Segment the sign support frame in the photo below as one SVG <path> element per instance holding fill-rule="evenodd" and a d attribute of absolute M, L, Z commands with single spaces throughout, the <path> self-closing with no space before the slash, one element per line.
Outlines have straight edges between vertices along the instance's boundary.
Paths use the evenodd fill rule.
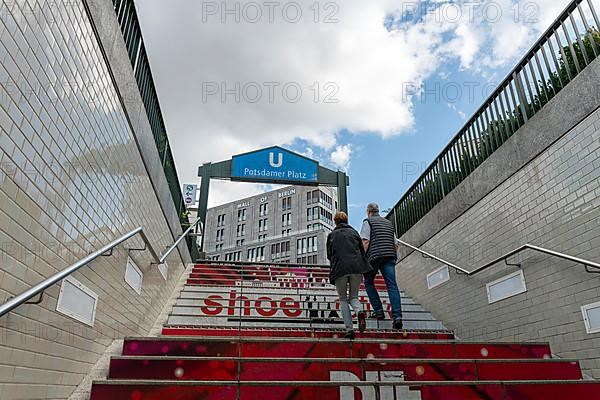
<path fill-rule="evenodd" d="M 315 163 L 317 168 L 317 175 L 316 180 L 306 181 L 301 181 L 281 179 L 255 178 L 249 178 L 234 176 L 233 170 L 234 164 L 234 159 L 243 155 L 235 156 L 231 159 L 215 163 L 206 163 L 200 166 L 198 170 L 198 175 L 201 179 L 200 188 L 200 193 L 198 207 L 198 215 L 204 227 L 206 226 L 206 221 L 208 201 L 211 179 L 229 180 L 236 182 L 246 182 L 276 184 L 285 184 L 301 186 L 324 186 L 337 187 L 338 199 L 338 210 L 348 213 L 347 192 L 347 186 L 349 186 L 349 178 L 345 172 L 339 170 L 335 171 L 320 165 L 315 161 L 285 149 L 278 146 L 272 146 L 252 152 L 253 153 L 270 150 L 279 151 L 289 153 Z M 204 242 L 205 235 L 203 233 L 200 251 L 204 252 Z"/>

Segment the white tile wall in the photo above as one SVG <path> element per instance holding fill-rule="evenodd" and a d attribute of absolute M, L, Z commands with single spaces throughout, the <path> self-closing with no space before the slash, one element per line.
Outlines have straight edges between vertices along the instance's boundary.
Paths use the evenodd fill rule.
<path fill-rule="evenodd" d="M 0 25 L 0 302 L 24 290 L 119 236 L 139 226 L 143 227 L 154 247 L 160 251 L 172 242 L 172 237 L 128 122 L 81 1 L 51 2 L 25 0 L 16 2 L 2 2 Z M 3 400 L 18 399 L 66 399 L 112 341 L 133 334 L 143 335 L 150 330 L 180 275 L 182 262 L 176 251 L 168 260 L 170 271 L 166 282 L 155 266 L 151 266 L 149 252 L 131 252 L 132 256 L 145 275 L 141 296 L 134 293 L 123 279 L 128 254 L 124 247 L 142 247 L 140 238 L 134 238 L 109 257 L 102 257 L 74 277 L 99 295 L 95 324 L 90 327 L 55 312 L 59 286 L 50 287 L 41 305 L 24 305 L 0 320 L 0 396 Z"/>

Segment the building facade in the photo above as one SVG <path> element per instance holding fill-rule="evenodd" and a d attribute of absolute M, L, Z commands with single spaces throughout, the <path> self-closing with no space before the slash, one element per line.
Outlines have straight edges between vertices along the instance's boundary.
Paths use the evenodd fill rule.
<path fill-rule="evenodd" d="M 333 216 L 338 208 L 337 189 L 325 187 L 288 186 L 287 187 L 209 209 L 205 226 L 206 235 L 204 248 L 208 259 L 223 261 L 236 261 L 323 264 L 327 263 L 326 252 L 326 236 L 334 227 Z"/>

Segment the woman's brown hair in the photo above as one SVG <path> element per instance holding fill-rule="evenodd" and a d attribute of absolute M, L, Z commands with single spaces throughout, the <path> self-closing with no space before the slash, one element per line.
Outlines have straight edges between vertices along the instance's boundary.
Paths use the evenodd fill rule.
<path fill-rule="evenodd" d="M 335 213 L 333 220 L 334 219 L 335 224 L 338 225 L 341 223 L 348 223 L 348 217 L 346 213 L 342 211 Z"/>

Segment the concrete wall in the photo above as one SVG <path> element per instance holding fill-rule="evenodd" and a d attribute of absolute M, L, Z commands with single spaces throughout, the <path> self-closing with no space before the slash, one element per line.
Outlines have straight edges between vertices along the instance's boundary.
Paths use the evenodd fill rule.
<path fill-rule="evenodd" d="M 156 152 L 152 153 L 152 137 L 143 113 L 134 114 L 124 105 L 122 92 L 113 79 L 116 75 L 134 82 L 121 37 L 114 34 L 109 54 L 120 61 L 118 74 L 112 74 L 82 1 L 64 2 L 8 2 L 0 20 L 0 237 L 0 302 L 5 301 L 134 228 L 142 226 L 157 252 L 171 244 L 177 231 L 173 221 L 176 216 Z M 99 295 L 94 326 L 88 326 L 55 311 L 60 285 L 48 289 L 41 305 L 23 305 L 0 320 L 0 399 L 66 399 L 114 340 L 130 335 L 144 335 L 150 331 L 183 271 L 182 263 L 190 257 L 185 249 L 172 253 L 166 280 L 151 263 L 148 251 L 126 251 L 143 246 L 139 237 L 116 249 L 112 256 L 99 258 L 73 277 Z M 140 296 L 123 281 L 128 252 L 144 273 L 143 287 Z M 90 10 L 105 22 L 104 29 L 117 26 L 110 0 L 101 0 Z"/>
<path fill-rule="evenodd" d="M 507 177 L 503 177 L 505 170 L 491 177 L 479 172 L 470 177 L 402 238 L 467 269 L 472 270 L 526 243 L 537 245 L 598 262 L 600 258 L 600 108 L 600 61 L 596 60 L 499 150 L 489 165 L 507 169 L 520 166 Z M 582 265 L 527 250 L 508 262 L 521 262 L 527 286 L 527 292 L 489 305 L 486 292 L 486 284 L 517 270 L 501 262 L 480 274 L 469 277 L 452 272 L 450 281 L 434 289 L 427 290 L 426 275 L 442 265 L 415 253 L 404 252 L 398 264 L 398 280 L 403 289 L 465 340 L 549 341 L 557 356 L 579 358 L 588 374 L 600 379 L 600 334 L 586 334 L 580 306 L 600 301 L 600 276 L 586 273 Z M 556 134 L 558 128 L 564 128 L 561 135 Z"/>

